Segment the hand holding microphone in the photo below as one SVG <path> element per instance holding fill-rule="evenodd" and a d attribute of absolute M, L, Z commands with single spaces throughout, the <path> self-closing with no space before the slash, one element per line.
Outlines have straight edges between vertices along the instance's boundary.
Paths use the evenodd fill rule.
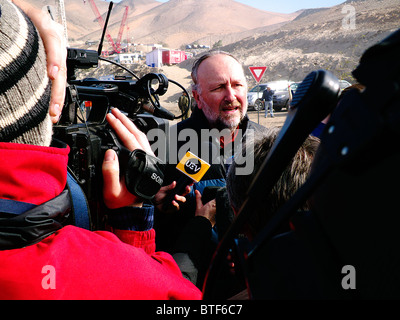
<path fill-rule="evenodd" d="M 174 189 L 168 193 L 164 199 L 162 209 L 166 211 L 170 210 L 173 206 L 172 202 L 175 198 L 175 195 L 181 195 L 187 193 L 186 187 L 196 182 L 199 182 L 208 170 L 210 168 L 210 164 L 188 151 L 185 155 L 176 166 L 176 169 L 180 172 L 179 177 L 176 182 L 176 185 Z"/>
<path fill-rule="evenodd" d="M 155 196 L 153 202 L 153 203 L 159 210 L 163 210 L 163 205 L 165 200 L 164 200 L 167 195 L 175 189 L 176 185 L 176 181 L 173 181 L 171 184 L 161 187 L 159 191 Z M 175 194 L 175 197 L 172 199 L 171 204 L 169 210 L 174 209 L 174 211 L 178 211 L 180 208 L 180 203 L 185 203 L 186 201 L 186 197 L 185 197 L 191 190 L 191 185 L 187 185 L 185 189 L 181 195 Z"/>

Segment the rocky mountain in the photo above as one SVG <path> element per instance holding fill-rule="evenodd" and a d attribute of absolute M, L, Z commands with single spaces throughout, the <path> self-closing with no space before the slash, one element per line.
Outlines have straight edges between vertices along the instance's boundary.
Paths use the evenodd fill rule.
<path fill-rule="evenodd" d="M 128 21 L 130 35 L 135 42 L 150 43 L 162 42 L 173 48 L 196 41 L 210 45 L 222 39 L 223 50 L 231 52 L 241 60 L 247 70 L 249 66 L 267 66 L 267 71 L 263 78 L 263 82 L 282 79 L 300 81 L 310 72 L 317 69 L 331 70 L 340 78 L 352 81 L 351 71 L 356 67 L 363 52 L 369 47 L 378 42 L 400 27 L 400 0 L 354 0 L 329 8 L 311 8 L 287 15 L 260 10 L 241 4 L 233 0 L 173 0 L 163 3 L 153 0 L 124 0 L 114 6 L 113 13 L 110 20 L 110 33 L 113 37 L 117 36 L 125 6 L 129 6 L 130 15 Z M 74 38 L 82 44 L 86 40 L 100 40 L 101 31 L 87 0 L 67 0 L 65 4 L 70 38 Z M 100 0 L 94 0 L 102 15 L 107 11 L 108 3 Z M 179 65 L 186 71 L 190 70 L 193 60 L 188 60 Z M 42 8 L 49 0 L 30 0 L 35 5 Z M 251 86 L 256 84 L 249 71 L 247 77 Z"/>
<path fill-rule="evenodd" d="M 153 0 L 124 0 L 114 4 L 108 30 L 113 38 L 117 37 L 125 7 L 129 6 L 129 14 L 127 24 L 129 28 L 129 36 L 135 43 L 163 43 L 172 48 L 177 48 L 201 39 L 205 44 L 214 43 L 227 35 L 231 35 L 224 44 L 239 40 L 236 34 L 245 33 L 257 28 L 265 27 L 293 20 L 301 12 L 290 14 L 275 13 L 256 9 L 232 0 L 173 0 L 163 3 Z M 91 8 L 89 0 L 67 0 L 65 5 L 69 39 L 77 43 L 88 40 L 99 40 L 101 36 L 101 29 Z M 104 18 L 108 8 L 108 2 L 100 0 L 93 0 Z M 43 7 L 50 2 L 46 0 L 31 0 L 32 4 L 38 7 Z"/>
<path fill-rule="evenodd" d="M 66 16 L 68 23 L 68 29 L 69 39 L 83 36 L 89 30 L 93 30 L 99 28 L 99 24 L 95 20 L 88 1 L 87 0 L 85 5 L 84 0 L 69 0 L 64 2 L 66 14 Z M 29 3 L 38 8 L 44 10 L 49 6 L 52 8 L 53 15 L 57 20 L 57 10 L 56 6 L 55 1 L 43 0 L 30 0 Z M 98 3 L 98 9 L 102 12 L 106 11 L 108 6 L 106 2 L 102 1 Z"/>
<path fill-rule="evenodd" d="M 144 43 L 161 41 L 169 46 L 173 48 L 179 47 L 183 44 L 187 44 L 203 38 L 207 44 L 212 44 L 220 39 L 225 35 L 247 31 L 252 29 L 289 21 L 296 17 L 297 14 L 290 15 L 270 12 L 255 9 L 232 0 L 171 0 L 140 15 L 135 17 L 131 23 L 133 37 L 139 41 Z"/>
<path fill-rule="evenodd" d="M 101 36 L 102 31 L 91 7 L 89 0 L 67 0 L 64 1 L 69 40 L 78 43 L 87 40 L 99 40 Z M 118 24 L 118 29 L 114 30 L 110 30 L 110 34 L 115 38 L 117 37 L 119 29 L 122 19 L 125 6 L 128 6 L 130 14 L 129 19 L 153 8 L 161 4 L 160 2 L 153 0 L 125 0 L 119 3 L 114 3 L 109 25 Z M 49 4 L 53 7 L 53 11 L 56 12 L 56 2 L 47 0 L 30 0 L 29 2 L 34 6 L 38 8 L 46 8 Z M 105 20 L 110 2 L 99 0 L 93 0 L 99 12 Z"/>
<path fill-rule="evenodd" d="M 380 41 L 400 27 L 400 0 L 353 0 L 334 7 L 316 10 L 309 10 L 304 12 L 291 22 L 275 30 L 257 34 L 232 44 L 223 47 L 222 49 L 231 52 L 241 60 L 247 69 L 248 66 L 267 66 L 267 70 L 262 81 L 265 82 L 274 80 L 287 79 L 294 81 L 301 81 L 309 72 L 319 69 L 331 70 L 338 77 L 350 81 L 354 81 L 350 72 L 358 65 L 360 57 L 367 48 Z M 255 84 L 249 71 L 248 77 L 250 84 Z"/>

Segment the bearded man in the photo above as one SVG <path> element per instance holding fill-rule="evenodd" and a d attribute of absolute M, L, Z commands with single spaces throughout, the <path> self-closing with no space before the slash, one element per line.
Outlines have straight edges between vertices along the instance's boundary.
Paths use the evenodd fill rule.
<path fill-rule="evenodd" d="M 242 141 L 249 135 L 255 135 L 266 128 L 249 120 L 247 113 L 248 104 L 247 99 L 247 83 L 243 68 L 240 62 L 230 54 L 222 51 L 210 51 L 203 55 L 194 62 L 191 75 L 193 80 L 192 93 L 197 105 L 193 111 L 191 117 L 170 128 L 170 155 L 169 167 L 165 175 L 165 186 L 155 198 L 160 202 L 157 208 L 162 211 L 162 202 L 168 192 L 178 193 L 172 202 L 168 214 L 163 213 L 157 218 L 159 222 L 165 219 L 156 229 L 159 240 L 160 249 L 169 250 L 185 224 L 195 215 L 196 209 L 199 205 L 196 201 L 195 192 L 197 190 L 203 193 L 204 188 L 211 186 L 224 187 L 227 170 L 232 160 L 235 150 L 239 149 Z M 179 191 L 173 189 L 182 174 L 175 168 L 177 163 L 181 160 L 186 151 L 190 151 L 210 164 L 211 166 L 200 182 L 194 184 L 190 191 L 186 188 L 186 197 L 179 196 Z"/>

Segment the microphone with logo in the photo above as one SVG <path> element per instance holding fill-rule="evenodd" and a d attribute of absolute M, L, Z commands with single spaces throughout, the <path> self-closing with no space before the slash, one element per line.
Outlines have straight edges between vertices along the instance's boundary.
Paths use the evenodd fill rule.
<path fill-rule="evenodd" d="M 201 180 L 210 167 L 210 164 L 188 151 L 185 155 L 176 166 L 176 169 L 182 173 L 177 180 L 176 186 L 166 197 L 163 206 L 163 210 L 167 210 L 173 207 L 172 204 L 172 200 L 174 200 L 176 194 L 180 195 L 185 191 L 186 186 L 192 184 L 193 182 L 197 183 Z"/>

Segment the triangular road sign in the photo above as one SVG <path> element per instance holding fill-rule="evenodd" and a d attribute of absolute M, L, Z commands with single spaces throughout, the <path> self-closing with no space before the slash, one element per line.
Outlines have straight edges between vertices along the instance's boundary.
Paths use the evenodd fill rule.
<path fill-rule="evenodd" d="M 249 69 L 257 83 L 259 83 L 265 72 L 267 68 L 268 67 L 265 66 L 261 67 L 249 67 Z"/>

